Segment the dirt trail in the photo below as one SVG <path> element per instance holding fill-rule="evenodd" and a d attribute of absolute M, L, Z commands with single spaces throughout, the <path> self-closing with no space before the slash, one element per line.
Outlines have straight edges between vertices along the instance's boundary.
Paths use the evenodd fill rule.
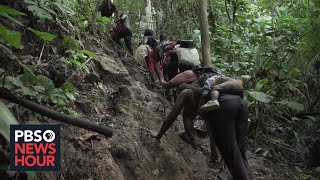
<path fill-rule="evenodd" d="M 231 179 L 227 169 L 221 169 L 217 164 L 217 168 L 209 168 L 208 163 L 209 153 L 208 138 L 203 138 L 203 144 L 198 150 L 181 140 L 177 134 L 183 130 L 181 117 L 167 133 L 159 144 L 150 136 L 150 132 L 157 132 L 162 124 L 165 114 L 169 112 L 170 106 L 163 97 L 161 88 L 150 86 L 147 72 L 144 67 L 138 65 L 129 57 L 116 58 L 112 57 L 113 52 L 100 45 L 108 43 L 92 40 L 90 49 L 94 50 L 101 57 L 111 57 L 102 61 L 96 62 L 94 69 L 100 76 L 103 82 L 84 92 L 78 91 L 84 98 L 93 99 L 90 103 L 83 103 L 78 106 L 77 110 L 82 112 L 81 116 L 115 128 L 114 137 L 107 139 L 100 135 L 62 123 L 61 136 L 61 172 L 41 172 L 37 174 L 40 179 L 147 179 Z M 255 179 L 293 179 L 293 175 L 286 169 L 248 151 L 249 162 Z M 57 123 L 52 120 L 48 123 Z M 112 69 L 108 68 L 112 63 Z"/>

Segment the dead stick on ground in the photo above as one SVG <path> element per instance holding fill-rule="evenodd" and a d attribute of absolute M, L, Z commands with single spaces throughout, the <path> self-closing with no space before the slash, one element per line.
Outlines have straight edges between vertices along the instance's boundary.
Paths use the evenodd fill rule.
<path fill-rule="evenodd" d="M 37 64 L 38 66 L 40 64 L 42 56 L 44 49 L 45 43 L 43 43 L 43 45 L 38 59 Z"/>
<path fill-rule="evenodd" d="M 10 92 L 4 88 L 0 88 L 0 98 L 2 98 L 14 103 L 18 104 L 24 107 L 40 114 L 47 117 L 69 124 L 89 130 L 99 133 L 108 137 L 111 137 L 113 134 L 113 129 L 90 121 L 77 118 L 72 116 L 66 115 L 48 108 L 40 105 L 31 101 L 17 96 Z"/>

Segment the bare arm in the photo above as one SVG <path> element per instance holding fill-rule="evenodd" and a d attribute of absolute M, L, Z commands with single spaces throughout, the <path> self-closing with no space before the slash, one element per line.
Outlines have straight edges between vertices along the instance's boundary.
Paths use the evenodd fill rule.
<path fill-rule="evenodd" d="M 186 104 L 188 102 L 192 102 L 190 98 L 193 98 L 193 93 L 191 89 L 186 89 L 179 94 L 175 103 L 172 108 L 172 109 L 166 118 L 166 119 L 163 123 L 160 130 L 156 136 L 154 137 L 159 140 L 160 140 L 165 133 L 172 125 L 176 119 L 182 109 Z"/>
<path fill-rule="evenodd" d="M 161 84 L 163 88 L 168 89 L 174 88 L 175 86 L 172 82 L 168 81 L 169 82 L 161 81 L 160 84 Z"/>

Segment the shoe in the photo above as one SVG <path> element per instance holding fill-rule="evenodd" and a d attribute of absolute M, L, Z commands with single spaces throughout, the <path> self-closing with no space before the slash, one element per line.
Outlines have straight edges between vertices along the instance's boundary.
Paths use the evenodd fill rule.
<path fill-rule="evenodd" d="M 211 100 L 207 102 L 207 103 L 200 107 L 199 112 L 200 113 L 204 113 L 209 112 L 213 110 L 218 109 L 220 106 L 218 101 L 216 100 Z"/>
<path fill-rule="evenodd" d="M 191 134 L 188 134 L 184 132 L 182 133 L 180 133 L 179 136 L 182 140 L 190 144 L 193 144 L 195 139 L 194 138 Z"/>

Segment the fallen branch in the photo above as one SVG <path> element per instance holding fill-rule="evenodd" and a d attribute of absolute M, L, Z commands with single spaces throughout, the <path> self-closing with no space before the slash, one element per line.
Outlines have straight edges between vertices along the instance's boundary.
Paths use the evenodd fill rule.
<path fill-rule="evenodd" d="M 320 112 L 302 112 L 295 114 L 291 115 L 291 117 L 301 117 L 309 115 L 310 116 L 319 116 L 320 114 Z"/>
<path fill-rule="evenodd" d="M 44 42 L 39 56 L 36 64 L 39 65 L 41 62 L 41 60 L 43 53 L 45 45 L 45 44 Z"/>
<path fill-rule="evenodd" d="M 0 98 L 2 98 L 14 103 L 18 104 L 26 108 L 38 113 L 42 115 L 56 120 L 62 122 L 76 126 L 82 128 L 93 131 L 106 136 L 110 138 L 113 134 L 114 129 L 104 126 L 100 125 L 90 121 L 77 118 L 72 116 L 66 115 L 48 108 L 40 105 L 29 100 L 20 97 L 15 95 L 4 88 L 0 88 Z"/>

